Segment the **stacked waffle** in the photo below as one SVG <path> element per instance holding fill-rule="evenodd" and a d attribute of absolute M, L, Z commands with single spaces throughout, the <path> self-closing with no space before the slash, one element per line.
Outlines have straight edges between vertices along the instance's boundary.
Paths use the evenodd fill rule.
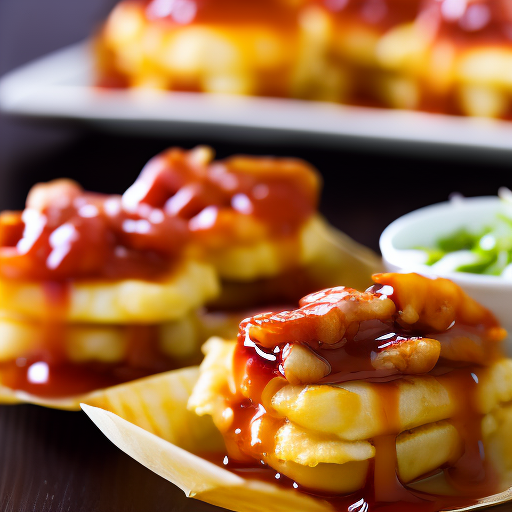
<path fill-rule="evenodd" d="M 50 398 L 74 395 L 197 361 L 198 338 L 194 311 L 219 293 L 218 278 L 210 265 L 184 255 L 179 244 L 186 244 L 187 233 L 179 219 L 155 218 L 163 212 L 139 209 L 129 213 L 122 207 L 122 197 L 85 193 L 75 182 L 60 180 L 44 185 L 38 185 L 31 190 L 24 212 L 4 212 L 1 217 L 1 256 L 0 305 L 1 310 L 0 379 L 3 386 Z"/>
<path fill-rule="evenodd" d="M 235 0 L 195 1 L 130 1 L 118 4 L 110 15 L 97 41 L 99 65 L 104 85 L 142 86 L 151 88 L 281 96 L 287 96 L 290 92 L 291 78 L 296 60 L 293 49 L 298 46 L 299 28 L 296 21 L 298 9 L 283 1 L 263 0 L 256 2 L 239 2 Z"/>
<path fill-rule="evenodd" d="M 228 310 L 238 306 L 254 308 L 271 300 L 289 301 L 326 280 L 339 280 L 348 271 L 356 281 L 365 281 L 370 270 L 380 265 L 377 258 L 350 240 L 339 239 L 316 212 L 320 184 L 316 171 L 302 160 L 238 157 L 214 163 L 212 150 L 201 146 L 191 151 L 171 149 L 150 160 L 135 183 L 121 197 L 85 192 L 71 180 L 60 180 L 31 189 L 24 212 L 4 212 L 0 217 L 0 380 L 5 398 L 19 399 L 19 391 L 45 398 L 67 397 L 200 361 L 200 345 L 209 334 L 232 332 L 233 324 Z M 204 310 L 207 306 L 227 315 L 226 320 Z"/>
<path fill-rule="evenodd" d="M 512 25 L 512 9 L 508 0 L 473 0 L 462 2 L 457 6 L 452 2 L 445 0 L 441 2 L 431 2 L 426 8 L 421 23 L 428 24 L 435 30 L 423 71 L 425 87 L 425 103 L 438 110 L 461 114 L 493 117 L 510 118 L 512 114 Z"/>
<path fill-rule="evenodd" d="M 418 502 L 429 497 L 419 497 L 418 492 L 473 497 L 489 495 L 511 482 L 512 445 L 508 434 L 512 421 L 512 361 L 501 356 L 500 343 L 505 334 L 491 313 L 466 295 L 459 287 L 446 279 L 430 279 L 414 274 L 378 274 L 373 277 L 376 284 L 364 292 L 340 286 L 303 297 L 299 310 L 260 314 L 242 321 L 237 342 L 210 339 L 205 347 L 206 357 L 200 368 L 200 377 L 188 404 L 199 415 L 209 414 L 223 435 L 232 468 L 266 466 L 276 471 L 275 479 L 287 477 L 311 494 L 347 495 L 358 491 L 366 502 Z"/>

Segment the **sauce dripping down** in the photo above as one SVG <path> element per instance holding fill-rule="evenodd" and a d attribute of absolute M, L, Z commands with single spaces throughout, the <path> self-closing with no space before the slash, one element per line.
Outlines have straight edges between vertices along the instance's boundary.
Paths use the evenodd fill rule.
<path fill-rule="evenodd" d="M 70 327 L 63 324 L 47 324 L 39 333 L 37 346 L 25 355 L 14 360 L 0 362 L 0 373 L 2 377 L 2 385 L 18 391 L 23 391 L 40 398 L 64 398 L 81 394 L 127 382 L 151 375 L 199 363 L 200 359 L 198 354 L 177 358 L 171 356 L 160 349 L 159 325 L 125 325 L 118 328 L 126 340 L 122 355 L 117 361 L 105 362 L 98 360 L 72 361 L 68 356 L 65 349 Z"/>
<path fill-rule="evenodd" d="M 350 289 L 330 289 L 304 298 L 298 311 L 259 315 L 242 321 L 234 354 L 234 381 L 237 392 L 227 400 L 234 416 L 231 425 L 223 433 L 227 449 L 223 462 L 225 467 L 242 476 L 270 481 L 327 500 L 339 512 L 405 511 L 412 512 L 433 512 L 446 508 L 468 506 L 475 503 L 478 498 L 498 492 L 498 477 L 483 451 L 482 414 L 477 410 L 475 400 L 478 387 L 478 373 L 481 365 L 474 361 L 465 360 L 462 346 L 466 342 L 468 354 L 478 342 L 492 355 L 481 364 L 491 364 L 500 357 L 497 342 L 503 334 L 495 331 L 499 326 L 492 314 L 463 295 L 454 295 L 455 288 L 445 280 L 428 280 L 416 275 L 385 274 L 374 276 L 379 283 L 360 296 Z M 264 395 L 270 382 L 276 378 L 286 385 L 284 347 L 293 340 L 303 344 L 329 364 L 330 373 L 325 379 L 313 383 L 333 385 L 352 380 L 365 380 L 374 383 L 372 390 L 379 396 L 377 402 L 382 405 L 382 433 L 371 439 L 376 455 L 371 461 L 364 489 L 348 496 L 333 496 L 306 488 L 272 469 L 267 455 L 275 452 L 275 434 L 289 420 L 264 409 Z M 449 419 L 461 437 L 465 448 L 461 457 L 449 467 L 442 467 L 431 475 L 424 475 L 407 486 L 400 481 L 398 474 L 396 439 L 402 429 L 400 421 L 400 390 L 397 379 L 408 378 L 403 372 L 384 373 L 372 366 L 370 357 L 382 344 L 382 336 L 388 344 L 424 336 L 438 336 L 447 345 L 458 339 L 459 361 L 440 357 L 429 375 L 437 375 L 452 396 L 459 398 L 456 409 Z M 393 299 L 398 308 L 389 318 L 367 319 L 357 322 L 357 329 L 346 328 L 343 340 L 330 339 L 328 349 L 318 344 L 318 317 L 326 317 L 345 300 L 359 300 L 366 304 L 381 297 Z M 407 290 L 414 290 L 417 299 L 424 292 L 427 302 L 418 311 L 418 317 L 409 330 L 404 327 L 408 303 Z M 440 479 L 451 488 L 454 495 L 429 494 L 415 489 L 414 485 L 428 477 Z M 440 300 L 449 321 L 451 314 L 455 318 L 444 330 L 431 328 L 439 322 L 440 310 L 436 308 L 429 312 L 434 288 L 436 299 Z M 449 295 L 454 306 L 452 310 L 442 299 Z M 350 310 L 344 309 L 347 319 Z M 427 333 L 423 330 L 427 326 L 431 330 Z M 212 459 L 219 463 L 220 457 Z"/>
<path fill-rule="evenodd" d="M 459 411 L 451 420 L 462 435 L 466 451 L 453 467 L 444 470 L 441 474 L 458 495 L 453 497 L 440 495 L 425 494 L 401 483 L 396 472 L 396 441 L 396 435 L 390 434 L 374 437 L 373 442 L 377 453 L 371 463 L 364 489 L 348 496 L 328 495 L 306 488 L 274 470 L 263 461 L 265 454 L 262 450 L 273 452 L 273 437 L 279 428 L 284 424 L 284 420 L 273 420 L 273 426 L 266 431 L 266 441 L 255 447 L 251 433 L 254 420 L 262 417 L 261 407 L 256 405 L 261 398 L 261 393 L 271 378 L 280 371 L 275 363 L 254 356 L 246 364 L 246 384 L 250 385 L 251 398 L 230 404 L 235 414 L 229 433 L 224 433 L 228 453 L 242 454 L 242 460 L 236 457 L 223 456 L 223 466 L 245 478 L 255 478 L 297 490 L 329 502 L 340 512 L 366 511 L 411 512 L 433 512 L 447 508 L 473 505 L 481 497 L 493 494 L 498 491 L 496 474 L 482 452 L 481 414 L 477 414 L 473 409 L 472 398 L 475 392 L 475 384 L 471 369 L 455 370 L 449 374 L 450 385 L 461 399 Z M 378 389 L 380 403 L 386 404 L 385 411 L 391 429 L 398 421 L 399 389 L 390 382 Z M 235 369 L 238 361 L 243 364 L 247 356 L 238 351 L 235 356 Z M 219 463 L 220 455 L 210 456 L 210 460 Z M 251 459 L 243 460 L 244 454 L 249 454 Z M 263 459 L 257 464 L 253 459 Z M 236 380 L 242 372 L 237 372 Z"/>

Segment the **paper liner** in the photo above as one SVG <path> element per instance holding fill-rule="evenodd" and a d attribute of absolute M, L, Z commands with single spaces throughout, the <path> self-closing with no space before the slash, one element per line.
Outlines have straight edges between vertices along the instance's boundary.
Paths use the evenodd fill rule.
<path fill-rule="evenodd" d="M 332 512 L 333 508 L 325 502 L 263 482 L 244 479 L 193 454 L 174 444 L 165 441 L 161 438 L 108 411 L 82 404 L 82 408 L 103 433 L 119 448 L 136 460 L 159 475 L 181 488 L 188 497 L 193 497 L 214 505 L 241 512 L 259 512 L 263 511 L 280 512 L 299 510 L 306 512 Z M 170 416 L 177 412 L 169 411 Z"/>
<path fill-rule="evenodd" d="M 46 398 L 0 385 L 0 403 L 5 404 L 26 403 L 67 410 L 80 410 L 81 403 L 86 403 L 111 411 L 136 424 L 168 440 L 174 440 L 171 435 L 167 435 L 167 431 L 172 432 L 171 426 L 164 427 L 164 418 L 175 423 L 178 417 L 183 419 L 192 418 L 197 424 L 196 415 L 186 410 L 186 406 L 189 396 L 198 377 L 198 367 L 194 366 L 146 377 L 114 386 L 93 391 L 89 393 L 62 398 Z M 174 416 L 172 421 L 164 411 L 177 407 L 180 413 Z M 156 417 L 161 418 L 158 428 L 150 426 L 156 421 Z M 220 437 L 211 423 L 210 433 Z M 204 421 L 200 429 L 204 429 L 208 421 Z"/>
<path fill-rule="evenodd" d="M 327 501 L 272 484 L 252 479 L 245 479 L 190 452 L 203 453 L 218 453 L 222 448 L 222 440 L 209 417 L 200 417 L 186 410 L 187 400 L 198 374 L 197 367 L 172 372 L 113 388 L 82 404 L 82 408 L 89 417 L 114 444 L 137 461 L 183 490 L 186 495 L 237 512 L 294 512 L 298 510 L 306 512 L 334 512 L 334 507 Z M 479 500 L 477 504 L 456 510 L 463 511 L 476 510 L 512 500 L 512 488 L 502 493 Z"/>

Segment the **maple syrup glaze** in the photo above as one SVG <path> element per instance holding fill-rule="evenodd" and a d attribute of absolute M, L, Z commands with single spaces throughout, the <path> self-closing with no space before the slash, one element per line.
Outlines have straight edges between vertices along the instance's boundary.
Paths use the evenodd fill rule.
<path fill-rule="evenodd" d="M 85 192 L 71 180 L 60 180 L 33 188 L 27 200 L 27 208 L 22 212 L 5 212 L 0 215 L 0 279 L 16 282 L 37 282 L 44 291 L 49 313 L 40 328 L 39 352 L 1 366 L 2 383 L 15 389 L 22 389 L 43 396 L 62 396 L 103 387 L 106 383 L 115 384 L 137 377 L 171 369 L 177 364 L 158 350 L 156 326 L 126 326 L 134 340 L 125 359 L 118 364 L 74 364 L 67 360 L 62 350 L 67 334 L 66 320 L 71 284 L 126 279 L 138 279 L 157 282 L 171 277 L 176 264 L 192 251 L 208 258 L 208 250 L 229 249 L 233 244 L 254 242 L 263 239 L 289 239 L 292 246 L 299 230 L 316 209 L 319 191 L 319 179 L 314 169 L 304 162 L 292 159 L 256 158 L 241 156 L 211 163 L 212 153 L 207 147 L 189 151 L 174 148 L 167 151 L 149 161 L 134 184 L 121 196 Z M 38 362 L 46 365 L 49 376 L 46 382 L 34 384 L 27 377 L 27 369 Z M 292 267 L 296 262 L 296 258 L 289 257 Z"/>
<path fill-rule="evenodd" d="M 233 413 L 233 420 L 223 433 L 227 451 L 223 466 L 246 477 L 259 478 L 295 488 L 330 501 L 338 511 L 436 511 L 453 506 L 470 505 L 478 498 L 498 492 L 497 478 L 490 463 L 482 452 L 481 413 L 476 410 L 475 397 L 478 385 L 478 370 L 502 357 L 498 346 L 505 333 L 490 312 L 462 294 L 455 300 L 454 292 L 459 287 L 441 289 L 446 280 L 430 280 L 414 274 L 386 274 L 373 276 L 378 283 L 362 294 L 351 289 L 337 288 L 316 293 L 304 298 L 300 309 L 276 314 L 264 314 L 242 321 L 234 354 L 234 378 L 236 393 L 226 398 Z M 284 347 L 290 343 L 305 345 L 330 365 L 330 375 L 313 384 L 338 384 L 351 380 L 365 380 L 370 382 L 382 405 L 386 427 L 382 434 L 371 439 L 377 453 L 371 461 L 365 488 L 348 496 L 332 496 L 301 486 L 272 469 L 267 456 L 275 451 L 275 434 L 288 420 L 264 409 L 262 395 L 270 381 L 278 382 L 273 393 L 286 384 Z M 392 372 L 383 372 L 372 365 L 372 354 L 390 347 L 381 338 L 393 346 L 421 336 L 440 339 L 442 344 L 449 344 L 455 339 L 460 340 L 457 349 L 461 356 L 460 360 L 439 359 L 427 374 L 441 376 L 444 385 L 459 401 L 450 421 L 455 425 L 464 442 L 464 453 L 453 465 L 441 468 L 443 477 L 455 491 L 456 496 L 428 495 L 401 483 L 397 475 L 396 437 L 401 431 L 399 419 L 399 381 L 408 375 L 395 367 Z M 353 320 L 355 327 L 344 330 L 349 334 L 337 343 L 330 339 L 328 348 L 323 348 L 318 322 L 332 317 L 332 312 L 343 302 L 386 300 L 392 298 L 397 308 L 389 319 L 373 325 L 371 320 Z M 424 294 L 428 304 L 418 307 L 418 319 L 406 330 L 403 307 L 410 303 L 408 292 Z M 443 308 L 450 309 L 449 316 L 456 318 L 445 328 L 424 330 L 427 325 L 436 324 Z M 469 353 L 473 353 L 473 345 L 480 342 L 488 356 L 476 362 L 464 356 L 464 343 Z M 435 292 L 441 300 L 437 305 L 427 296 Z M 448 295 L 456 306 L 445 308 Z M 260 341 L 250 333 L 262 335 Z M 346 319 L 351 311 L 345 310 Z"/>

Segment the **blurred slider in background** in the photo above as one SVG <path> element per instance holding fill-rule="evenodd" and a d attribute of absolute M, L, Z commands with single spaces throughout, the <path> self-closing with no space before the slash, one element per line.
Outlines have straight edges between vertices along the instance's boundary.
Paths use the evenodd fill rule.
<path fill-rule="evenodd" d="M 233 0 L 124 0 L 115 7 L 94 38 L 98 85 L 113 88 L 139 87 L 153 89 L 287 97 L 332 101 L 358 105 L 413 109 L 444 113 L 510 119 L 512 112 L 512 3 L 508 0 L 261 0 L 257 2 L 240 2 Z"/>

